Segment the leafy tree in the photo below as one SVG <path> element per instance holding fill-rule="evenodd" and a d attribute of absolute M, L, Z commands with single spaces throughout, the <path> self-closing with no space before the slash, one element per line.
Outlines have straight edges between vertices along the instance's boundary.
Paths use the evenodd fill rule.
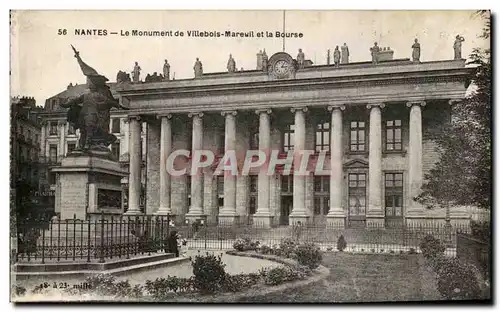
<path fill-rule="evenodd" d="M 422 187 L 422 191 L 417 200 L 431 207 L 435 205 L 445 206 L 450 204 L 467 205 L 472 205 L 484 208 L 490 208 L 491 202 L 491 182 L 492 178 L 491 163 L 491 66 L 490 49 L 475 48 L 469 57 L 467 64 L 474 65 L 475 69 L 472 73 L 470 79 L 475 89 L 463 100 L 453 106 L 452 111 L 452 119 L 447 131 L 437 138 L 437 142 L 442 154 L 440 159 L 432 170 L 425 177 L 426 181 Z M 477 11 L 477 15 L 486 20 L 483 32 L 479 37 L 486 40 L 490 40 L 490 11 Z"/>

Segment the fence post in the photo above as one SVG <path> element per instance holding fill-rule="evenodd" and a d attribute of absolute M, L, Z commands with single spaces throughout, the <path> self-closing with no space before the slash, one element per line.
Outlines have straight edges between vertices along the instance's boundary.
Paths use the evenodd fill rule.
<path fill-rule="evenodd" d="M 91 254 L 91 222 L 90 215 L 88 215 L 86 216 L 87 222 L 87 262 L 90 262 Z"/>
<path fill-rule="evenodd" d="M 57 251 L 57 261 L 60 261 L 60 233 L 61 221 L 58 217 L 58 229 L 57 246 L 58 246 Z"/>
<path fill-rule="evenodd" d="M 100 242 L 101 240 L 100 252 L 100 256 L 99 263 L 103 263 L 105 262 L 104 257 L 104 214 L 105 213 L 101 212 L 101 237 Z"/>
<path fill-rule="evenodd" d="M 110 240 L 110 244 L 106 244 L 111 248 L 109 248 L 110 250 L 109 254 L 111 260 L 113 257 L 114 250 L 113 235 L 113 231 L 114 219 L 112 214 L 111 216 L 111 223 Z M 109 229 L 108 227 L 108 231 L 109 233 Z"/>
<path fill-rule="evenodd" d="M 130 234 L 130 215 L 129 217 L 128 215 L 126 225 L 127 223 L 126 230 L 126 242 L 127 240 L 126 247 L 126 259 L 127 259 L 131 258 L 129 257 L 130 239 L 129 240 Z"/>
<path fill-rule="evenodd" d="M 73 223 L 73 261 L 75 261 L 76 251 L 76 214 L 74 214 Z"/>
<path fill-rule="evenodd" d="M 42 229 L 42 252 L 41 257 L 42 259 L 41 263 L 44 264 L 45 262 L 44 263 L 45 253 L 45 231 L 46 230 Z M 16 253 L 17 255 L 17 252 Z"/>

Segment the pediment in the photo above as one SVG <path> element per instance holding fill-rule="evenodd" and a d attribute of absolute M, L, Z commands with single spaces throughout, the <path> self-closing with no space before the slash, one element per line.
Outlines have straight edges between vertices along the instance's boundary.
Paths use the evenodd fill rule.
<path fill-rule="evenodd" d="M 354 159 L 344 163 L 344 168 L 368 168 L 368 162 L 362 159 Z"/>

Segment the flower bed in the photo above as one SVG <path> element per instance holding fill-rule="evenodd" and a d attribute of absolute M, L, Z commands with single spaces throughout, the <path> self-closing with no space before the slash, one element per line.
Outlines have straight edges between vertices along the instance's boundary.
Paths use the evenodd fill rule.
<path fill-rule="evenodd" d="M 118 281 L 112 276 L 102 274 L 88 277 L 85 282 L 90 286 L 85 289 L 70 289 L 60 290 L 68 300 L 85 298 L 89 300 L 124 301 L 155 301 L 210 302 L 236 302 L 247 296 L 253 296 L 316 281 L 327 276 L 330 272 L 325 268 L 321 267 L 314 272 L 310 268 L 300 265 L 294 260 L 275 256 L 258 254 L 254 252 L 234 252 L 227 253 L 236 256 L 244 256 L 258 258 L 277 262 L 283 264 L 278 267 L 262 269 L 257 273 L 231 275 L 226 273 L 221 258 L 210 254 L 196 256 L 192 262 L 194 276 L 187 278 L 168 276 L 164 278 L 158 278 L 153 281 L 148 280 L 145 284 L 132 285 L 127 281 Z M 41 285 L 31 291 L 31 293 L 49 297 L 52 290 Z"/>

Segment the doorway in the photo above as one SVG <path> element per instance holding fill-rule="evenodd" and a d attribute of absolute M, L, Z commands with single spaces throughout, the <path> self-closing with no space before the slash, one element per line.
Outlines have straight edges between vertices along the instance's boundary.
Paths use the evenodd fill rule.
<path fill-rule="evenodd" d="M 281 208 L 280 221 L 280 225 L 289 225 L 289 216 L 292 210 L 293 202 L 293 195 L 282 195 L 281 198 Z"/>

